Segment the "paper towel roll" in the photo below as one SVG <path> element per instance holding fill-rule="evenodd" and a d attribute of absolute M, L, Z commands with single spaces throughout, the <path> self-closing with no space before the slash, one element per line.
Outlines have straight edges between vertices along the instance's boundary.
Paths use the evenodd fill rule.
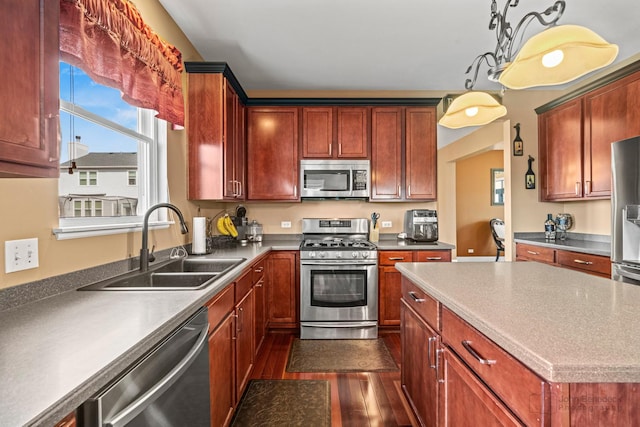
<path fill-rule="evenodd" d="M 193 219 L 192 238 L 193 236 L 192 247 L 192 254 L 206 254 L 206 217 L 194 217 Z"/>

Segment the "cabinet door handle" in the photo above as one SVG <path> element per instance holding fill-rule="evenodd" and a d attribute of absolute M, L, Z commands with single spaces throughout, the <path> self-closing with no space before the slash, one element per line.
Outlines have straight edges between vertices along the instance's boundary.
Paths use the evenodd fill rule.
<path fill-rule="evenodd" d="M 591 181 L 586 181 L 585 184 L 585 195 L 589 195 L 591 192 Z"/>
<path fill-rule="evenodd" d="M 466 340 L 461 341 L 461 342 L 465 349 L 480 363 L 486 365 L 492 365 L 496 364 L 496 360 L 490 359 L 485 359 L 480 356 L 471 346 L 471 341 L 467 340 Z"/>
<path fill-rule="evenodd" d="M 426 260 L 442 260 L 442 257 L 427 257 Z"/>
<path fill-rule="evenodd" d="M 243 194 L 243 185 L 241 181 L 238 181 L 238 195 L 240 198 Z"/>
<path fill-rule="evenodd" d="M 239 307 L 238 310 L 238 320 L 237 329 L 238 333 L 243 331 L 244 318 L 243 307 Z"/>
<path fill-rule="evenodd" d="M 411 197 L 411 185 L 408 185 L 407 192 L 407 197 Z"/>
<path fill-rule="evenodd" d="M 574 262 L 579 264 L 586 265 L 592 265 L 593 263 L 594 262 L 588 261 L 586 261 L 578 259 L 574 259 Z"/>
<path fill-rule="evenodd" d="M 538 252 L 527 250 L 527 254 L 528 253 L 532 255 L 540 255 L 540 253 Z"/>
<path fill-rule="evenodd" d="M 432 346 L 434 342 L 435 342 L 437 338 L 436 336 L 433 336 L 428 338 L 428 357 L 429 365 L 430 367 L 435 369 L 436 367 L 436 363 L 432 361 Z"/>
<path fill-rule="evenodd" d="M 339 156 L 343 155 L 342 154 L 342 145 L 340 142 L 338 145 L 339 152 L 338 153 Z"/>
<path fill-rule="evenodd" d="M 294 185 L 294 195 L 293 193 L 294 198 L 297 198 L 297 185 Z"/>
<path fill-rule="evenodd" d="M 445 383 L 444 378 L 440 376 L 440 360 L 441 354 L 445 351 L 442 349 L 437 348 L 435 353 L 436 359 L 435 367 L 436 375 L 436 381 L 439 383 Z"/>
<path fill-rule="evenodd" d="M 398 185 L 398 190 L 397 192 L 399 198 L 401 195 L 401 187 L 402 186 Z"/>
<path fill-rule="evenodd" d="M 329 143 L 329 157 L 333 156 L 332 155 L 332 143 Z"/>
<path fill-rule="evenodd" d="M 421 302 L 425 302 L 426 300 L 426 299 L 418 297 L 415 292 L 411 291 L 410 290 L 409 294 L 414 301 L 419 303 Z"/>
<path fill-rule="evenodd" d="M 580 182 L 576 182 L 575 187 L 575 195 L 578 196 L 580 195 Z"/>
<path fill-rule="evenodd" d="M 388 260 L 393 261 L 399 261 L 404 260 L 404 257 L 389 257 Z"/>
<path fill-rule="evenodd" d="M 253 271 L 257 273 L 262 273 L 264 269 L 264 267 L 260 267 L 256 269 Z"/>

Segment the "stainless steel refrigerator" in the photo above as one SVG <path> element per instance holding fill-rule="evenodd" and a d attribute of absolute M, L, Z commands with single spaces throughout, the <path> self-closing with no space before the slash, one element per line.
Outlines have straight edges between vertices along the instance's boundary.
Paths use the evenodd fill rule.
<path fill-rule="evenodd" d="M 640 285 L 640 136 L 612 143 L 612 197 L 611 201 L 612 211 L 612 249 L 611 253 L 612 267 L 612 279 Z"/>

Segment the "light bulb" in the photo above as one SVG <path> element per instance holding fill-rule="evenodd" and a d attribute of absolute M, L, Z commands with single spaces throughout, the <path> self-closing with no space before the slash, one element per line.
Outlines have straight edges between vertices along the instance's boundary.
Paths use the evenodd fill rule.
<path fill-rule="evenodd" d="M 542 63 L 544 67 L 551 68 L 555 67 L 560 64 L 563 60 L 564 56 L 562 50 L 558 49 L 543 55 L 542 59 Z"/>
<path fill-rule="evenodd" d="M 478 107 L 470 107 L 464 110 L 467 117 L 473 117 L 477 115 L 479 110 L 478 111 Z"/>

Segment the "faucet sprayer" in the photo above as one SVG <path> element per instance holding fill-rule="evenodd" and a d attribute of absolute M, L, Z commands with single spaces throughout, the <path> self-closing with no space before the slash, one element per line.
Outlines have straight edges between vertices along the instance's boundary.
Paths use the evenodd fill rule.
<path fill-rule="evenodd" d="M 181 234 L 188 234 L 188 228 L 186 224 L 182 213 L 176 206 L 168 203 L 159 203 L 149 208 L 145 214 L 143 221 L 142 236 L 142 246 L 140 252 L 140 271 L 144 272 L 148 270 L 149 264 L 148 235 L 148 222 L 150 214 L 155 210 L 162 207 L 165 207 L 174 211 L 178 215 L 181 227 Z"/>

